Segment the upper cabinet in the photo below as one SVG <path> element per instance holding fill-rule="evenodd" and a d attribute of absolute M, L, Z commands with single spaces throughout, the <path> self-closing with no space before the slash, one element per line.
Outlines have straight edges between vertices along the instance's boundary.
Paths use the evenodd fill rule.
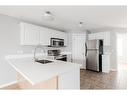
<path fill-rule="evenodd" d="M 20 26 L 21 29 L 20 34 L 20 44 L 23 45 L 35 45 L 39 44 L 39 27 L 36 26 L 31 24 L 21 23 Z"/>
<path fill-rule="evenodd" d="M 46 28 L 40 27 L 40 37 L 39 35 L 40 39 L 40 43 L 38 44 L 43 45 L 50 45 L 50 43 L 51 33 L 52 33 L 50 29 Z"/>
<path fill-rule="evenodd" d="M 66 46 L 67 44 L 67 33 L 51 29 L 35 25 L 26 23 L 21 22 L 23 23 L 20 23 L 20 44 L 23 45 L 50 45 L 50 39 L 53 38 L 57 38 L 64 39 L 65 43 Z"/>
<path fill-rule="evenodd" d="M 88 35 L 88 39 L 90 40 L 101 39 L 104 41 L 104 46 L 109 46 L 110 44 L 110 32 L 100 32 L 98 33 L 93 33 Z"/>

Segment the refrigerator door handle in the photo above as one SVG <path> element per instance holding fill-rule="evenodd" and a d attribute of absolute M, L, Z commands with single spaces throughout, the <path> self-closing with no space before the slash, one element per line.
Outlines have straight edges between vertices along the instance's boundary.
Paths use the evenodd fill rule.
<path fill-rule="evenodd" d="M 87 44 L 85 42 L 85 49 L 86 47 L 85 56 L 87 56 Z"/>

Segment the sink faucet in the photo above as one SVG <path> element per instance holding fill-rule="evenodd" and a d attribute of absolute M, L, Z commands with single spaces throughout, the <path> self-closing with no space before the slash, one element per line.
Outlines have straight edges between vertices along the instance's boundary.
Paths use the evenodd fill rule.
<path fill-rule="evenodd" d="M 44 48 L 45 47 L 40 46 L 42 45 L 37 45 L 34 50 L 34 59 L 35 63 L 38 59 L 36 57 L 36 50 L 39 48 L 43 49 L 44 53 L 46 53 L 46 52 Z"/>

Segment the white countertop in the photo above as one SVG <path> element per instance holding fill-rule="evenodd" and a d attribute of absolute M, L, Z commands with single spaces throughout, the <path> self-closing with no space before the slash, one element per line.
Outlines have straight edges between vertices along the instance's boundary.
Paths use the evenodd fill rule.
<path fill-rule="evenodd" d="M 60 61 L 54 60 L 54 62 L 46 64 L 42 64 L 37 62 L 33 62 L 35 61 L 30 57 L 26 57 L 28 58 L 17 58 L 13 59 L 15 58 L 8 59 L 9 64 L 18 72 L 33 85 L 39 83 L 43 81 L 45 81 L 61 74 L 63 74 L 70 71 L 74 69 L 80 68 L 80 65 L 75 63 L 67 62 Z"/>

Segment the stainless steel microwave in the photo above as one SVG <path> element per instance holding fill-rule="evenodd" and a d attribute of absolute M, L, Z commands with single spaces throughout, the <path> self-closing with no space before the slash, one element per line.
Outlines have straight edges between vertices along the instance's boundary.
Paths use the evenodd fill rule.
<path fill-rule="evenodd" d="M 64 39 L 55 38 L 51 38 L 50 41 L 50 46 L 53 47 L 64 47 Z"/>

